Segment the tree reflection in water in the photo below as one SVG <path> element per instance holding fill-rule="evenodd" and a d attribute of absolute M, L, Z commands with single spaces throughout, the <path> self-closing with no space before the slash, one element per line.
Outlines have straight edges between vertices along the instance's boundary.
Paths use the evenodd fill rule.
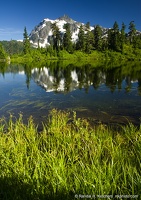
<path fill-rule="evenodd" d="M 14 74 L 24 74 L 23 81 L 24 79 L 24 86 L 26 83 L 27 88 L 23 88 L 23 82 L 15 78 L 13 88 L 12 85 L 6 86 L 9 88 L 1 89 L 1 100 L 0 104 L 1 108 L 1 113 L 5 114 L 11 111 L 18 113 L 22 111 L 27 117 L 32 115 L 39 121 L 46 116 L 50 109 L 55 108 L 73 111 L 77 111 L 78 118 L 79 117 L 91 118 L 94 122 L 99 121 L 106 123 L 120 123 L 127 122 L 127 118 L 132 120 L 132 122 L 139 123 L 140 112 L 141 108 L 140 106 L 141 86 L 141 64 L 128 63 L 124 66 L 112 67 L 109 65 L 103 64 L 95 67 L 91 64 L 79 64 L 79 66 L 72 64 L 65 64 L 62 62 L 54 62 L 50 62 L 40 66 L 34 64 L 16 65 L 9 64 L 11 65 L 0 64 L 0 81 L 6 81 L 6 78 L 9 73 Z"/>

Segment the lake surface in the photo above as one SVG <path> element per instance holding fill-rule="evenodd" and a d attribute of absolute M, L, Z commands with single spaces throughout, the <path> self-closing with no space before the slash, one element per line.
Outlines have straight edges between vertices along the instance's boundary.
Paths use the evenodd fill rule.
<path fill-rule="evenodd" d="M 35 123 L 40 125 L 45 121 L 51 109 L 55 108 L 72 112 L 72 111 L 76 111 L 77 117 L 81 117 L 86 118 L 94 123 L 117 124 L 125 124 L 130 121 L 136 125 L 139 125 L 141 121 L 141 64 L 130 63 L 125 66 L 113 67 L 101 66 L 93 68 L 89 63 L 78 67 L 71 64 L 64 67 L 61 63 L 53 62 L 40 67 L 25 65 L 10 65 L 6 66 L 1 63 L 0 68 L 0 117 L 4 116 L 7 120 L 10 113 L 16 117 L 22 112 L 25 123 L 31 114 L 35 122 Z"/>

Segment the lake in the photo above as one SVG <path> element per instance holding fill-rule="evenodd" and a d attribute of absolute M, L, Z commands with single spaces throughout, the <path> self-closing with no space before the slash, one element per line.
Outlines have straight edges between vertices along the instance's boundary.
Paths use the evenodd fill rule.
<path fill-rule="evenodd" d="M 72 64 L 68 64 L 64 66 L 62 62 L 51 62 L 39 67 L 36 65 L 32 66 L 27 64 L 23 65 L 11 64 L 7 65 L 0 63 L 0 117 L 4 116 L 8 120 L 10 113 L 16 118 L 22 113 L 25 124 L 30 115 L 32 115 L 35 122 L 37 124 L 41 127 L 42 122 L 45 122 L 50 111 L 54 108 L 71 112 L 76 110 L 77 117 L 86 118 L 92 122 L 97 124 L 102 123 L 111 125 L 124 124 L 131 122 L 136 125 L 139 125 L 141 121 L 141 63 L 128 63 L 124 66 L 118 66 L 102 65 L 94 68 L 91 64 L 79 64 L 79 66 Z"/>

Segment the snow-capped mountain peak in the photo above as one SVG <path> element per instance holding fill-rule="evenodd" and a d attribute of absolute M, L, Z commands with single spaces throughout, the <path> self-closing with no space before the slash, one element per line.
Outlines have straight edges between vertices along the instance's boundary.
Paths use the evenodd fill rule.
<path fill-rule="evenodd" d="M 85 26 L 84 23 L 81 23 L 76 21 L 72 19 L 66 15 L 63 16 L 58 18 L 54 20 L 47 18 L 43 19 L 43 21 L 41 22 L 34 28 L 29 36 L 29 38 L 32 44 L 36 47 L 37 47 L 39 43 L 40 47 L 45 47 L 46 45 L 50 45 L 51 41 L 52 34 L 51 24 L 56 23 L 62 36 L 63 36 L 65 32 L 64 25 L 64 24 L 68 23 L 70 24 L 70 28 L 72 33 L 72 41 L 75 42 L 77 41 L 78 37 L 79 29 L 81 25 Z M 95 27 L 90 27 L 90 30 L 93 30 L 94 28 Z"/>

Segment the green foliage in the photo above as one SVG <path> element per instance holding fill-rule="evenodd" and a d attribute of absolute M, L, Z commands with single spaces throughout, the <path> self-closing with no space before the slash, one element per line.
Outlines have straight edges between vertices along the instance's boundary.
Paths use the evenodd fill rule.
<path fill-rule="evenodd" d="M 87 25 L 86 23 L 87 30 L 86 37 L 85 50 L 86 53 L 90 54 L 93 48 L 94 44 L 94 36 L 92 32 L 90 31 L 90 27 L 89 22 Z"/>
<path fill-rule="evenodd" d="M 7 58 L 7 55 L 1 43 L 0 44 L 0 59 L 2 60 Z"/>
<path fill-rule="evenodd" d="M 23 51 L 23 42 L 18 41 L 14 40 L 10 40 L 12 41 L 2 41 L 0 42 L 5 50 L 7 54 L 11 55 L 10 56 L 14 54 L 21 54 Z"/>
<path fill-rule="evenodd" d="M 100 50 L 102 49 L 102 31 L 100 26 L 98 25 L 96 25 L 94 31 L 94 45 L 95 49 Z"/>
<path fill-rule="evenodd" d="M 125 56 L 125 59 L 130 60 L 141 60 L 141 49 L 138 48 L 134 48 L 130 45 L 125 44 L 123 47 L 122 55 Z"/>
<path fill-rule="evenodd" d="M 85 43 L 86 45 L 85 40 L 85 35 L 82 24 L 79 29 L 78 38 L 78 40 L 76 44 L 76 49 L 81 51 L 85 51 Z"/>
<path fill-rule="evenodd" d="M 23 36 L 24 37 L 23 40 L 23 50 L 24 54 L 26 54 L 30 53 L 30 43 L 28 35 L 26 28 L 25 26 Z"/>
<path fill-rule="evenodd" d="M 128 32 L 129 36 L 130 44 L 134 43 L 136 30 L 135 26 L 134 21 L 131 21 L 129 25 L 129 34 Z"/>
<path fill-rule="evenodd" d="M 133 47 L 137 49 L 141 49 L 141 35 L 137 35 L 134 40 L 133 45 Z"/>
<path fill-rule="evenodd" d="M 1 119 L 0 130 L 0 194 L 3 199 L 12 200 L 19 199 L 21 200 L 28 199 L 32 200 L 37 199 L 55 199 L 70 200 L 75 199 L 75 194 L 113 195 L 121 194 L 132 195 L 137 195 L 141 193 L 141 127 L 138 129 L 131 124 L 125 127 L 121 127 L 121 132 L 117 131 L 115 132 L 102 124 L 92 128 L 87 121 L 76 117 L 75 111 L 70 119 L 70 114 L 53 109 L 50 114 L 47 125 L 45 123 L 43 129 L 39 134 L 31 116 L 29 119 L 27 125 L 24 124 L 21 115 L 14 123 L 12 115 L 8 123 Z"/>
<path fill-rule="evenodd" d="M 98 25 L 95 26 L 93 31 L 90 30 L 90 23 L 88 22 L 85 26 L 83 25 L 80 26 L 78 36 L 78 40 L 76 43 L 72 43 L 71 39 L 72 35 L 70 29 L 70 24 L 68 23 L 64 25 L 64 29 L 66 30 L 64 35 L 62 35 L 57 26 L 56 23 L 50 25 L 52 29 L 53 34 L 50 46 L 46 46 L 46 48 L 40 48 L 38 44 L 38 49 L 31 48 L 29 39 L 26 27 L 24 29 L 24 35 L 23 33 L 24 38 L 23 42 L 11 41 L 8 42 L 4 41 L 1 42 L 12 59 L 12 60 L 20 62 L 35 61 L 45 61 L 49 59 L 59 60 L 62 59 L 85 60 L 88 59 L 103 60 L 107 59 L 116 60 L 120 59 L 129 60 L 140 60 L 141 54 L 141 34 L 136 31 L 134 22 L 132 21 L 129 26 L 129 33 L 125 35 L 125 30 L 126 26 L 123 22 L 122 25 L 121 30 L 119 30 L 119 26 L 117 22 L 114 23 L 113 28 L 108 30 L 107 33 L 108 37 L 102 35 L 102 28 Z M 1 53 L 0 57 L 6 57 L 5 51 L 4 51 L 1 46 Z M 22 49 L 24 54 L 21 53 Z"/>
<path fill-rule="evenodd" d="M 53 32 L 53 48 L 58 51 L 60 47 L 61 43 L 61 35 L 59 29 L 56 24 L 57 23 L 53 23 L 52 25 L 51 23 L 51 27 Z"/>
<path fill-rule="evenodd" d="M 120 49 L 121 47 L 121 51 L 123 51 L 123 47 L 126 41 L 125 32 L 126 25 L 123 23 L 122 24 L 121 33 L 120 37 L 121 45 Z"/>
<path fill-rule="evenodd" d="M 70 25 L 68 23 L 64 25 L 64 28 L 66 31 L 63 38 L 63 48 L 67 51 L 71 53 L 73 51 L 73 47 L 71 39 L 73 38 L 71 38 L 72 36 L 70 29 Z"/>
<path fill-rule="evenodd" d="M 113 28 L 108 31 L 108 44 L 109 48 L 115 51 L 120 51 L 120 46 L 121 48 L 120 42 L 120 38 L 119 27 L 117 22 L 115 22 L 113 26 Z"/>

